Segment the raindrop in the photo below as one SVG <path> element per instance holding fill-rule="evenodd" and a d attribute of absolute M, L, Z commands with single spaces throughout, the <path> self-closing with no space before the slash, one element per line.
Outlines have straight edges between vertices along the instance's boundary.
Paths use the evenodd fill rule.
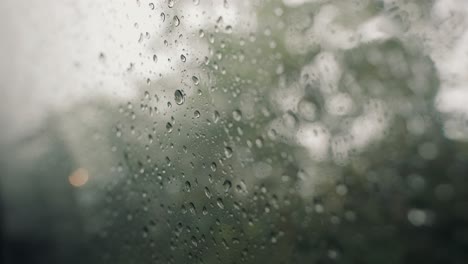
<path fill-rule="evenodd" d="M 216 204 L 217 202 L 217 204 L 220 209 L 224 209 L 224 204 L 222 199 L 220 198 L 218 198 Z"/>
<path fill-rule="evenodd" d="M 174 16 L 173 19 L 174 23 L 176 27 L 180 25 L 180 18 L 179 20 L 178 16 Z"/>
<path fill-rule="evenodd" d="M 182 105 L 185 101 L 185 97 L 181 90 L 176 90 L 174 94 L 174 99 L 177 105 Z"/>
<path fill-rule="evenodd" d="M 224 151 L 226 158 L 228 158 L 232 157 L 232 152 L 233 152 L 231 147 L 225 147 Z"/>
<path fill-rule="evenodd" d="M 180 57 L 180 58 L 182 62 L 186 62 L 186 58 L 182 53 Z"/>
<path fill-rule="evenodd" d="M 174 6 L 175 2 L 175 0 L 168 0 L 168 7 L 171 8 Z"/>
<path fill-rule="evenodd" d="M 167 132 L 170 133 L 172 132 L 173 128 L 172 124 L 170 122 L 169 121 L 166 125 Z"/>
<path fill-rule="evenodd" d="M 213 172 L 215 172 L 217 168 L 217 166 L 215 162 L 213 162 L 210 167 Z"/>
<path fill-rule="evenodd" d="M 162 12 L 160 15 L 162 21 L 164 22 L 165 20 L 165 14 Z"/>
<path fill-rule="evenodd" d="M 268 136 L 271 140 L 275 140 L 277 136 L 277 133 L 275 129 L 270 129 L 268 132 Z"/>
<path fill-rule="evenodd" d="M 196 207 L 195 206 L 192 202 L 190 203 L 189 204 L 189 211 L 193 214 L 197 213 L 196 212 Z"/>
<path fill-rule="evenodd" d="M 220 115 L 218 111 L 214 111 L 213 118 L 214 123 L 217 123 L 219 121 Z"/>
<path fill-rule="evenodd" d="M 189 181 L 186 181 L 185 184 L 185 190 L 188 192 L 192 191 L 191 190 L 191 185 Z"/>
<path fill-rule="evenodd" d="M 153 56 L 153 60 L 156 64 L 158 60 L 158 58 L 156 54 L 155 53 Z"/>
<path fill-rule="evenodd" d="M 241 193 L 247 193 L 247 187 L 244 181 L 242 179 L 239 184 L 236 186 L 236 190 Z"/>
<path fill-rule="evenodd" d="M 200 113 L 197 109 L 195 112 L 194 110 L 194 117 L 199 118 L 200 117 Z"/>
<path fill-rule="evenodd" d="M 230 181 L 229 180 L 225 180 L 223 184 L 224 190 L 226 192 L 228 192 L 230 189 L 232 185 Z"/>
<path fill-rule="evenodd" d="M 106 58 L 105 54 L 102 52 L 99 54 L 99 60 L 102 62 L 104 62 Z"/>
<path fill-rule="evenodd" d="M 198 245 L 198 244 L 197 240 L 195 236 L 192 236 L 191 238 L 191 242 L 196 248 Z"/>
<path fill-rule="evenodd" d="M 196 86 L 197 84 L 198 86 L 199 82 L 200 82 L 198 77 L 194 76 L 192 76 L 192 80 Z"/>
<path fill-rule="evenodd" d="M 258 148 L 262 148 L 263 146 L 263 139 L 261 138 L 257 138 L 255 141 L 255 143 Z"/>
<path fill-rule="evenodd" d="M 276 244 L 277 243 L 277 239 L 276 234 L 272 233 L 271 236 L 271 243 Z"/>
<path fill-rule="evenodd" d="M 208 187 L 205 187 L 204 191 L 207 198 L 210 199 L 211 199 L 212 195 Z"/>
<path fill-rule="evenodd" d="M 239 110 L 234 110 L 232 114 L 235 121 L 240 121 L 242 117 L 242 112 Z"/>
<path fill-rule="evenodd" d="M 148 231 L 149 231 L 147 226 L 143 227 L 142 237 L 144 238 L 148 237 Z"/>

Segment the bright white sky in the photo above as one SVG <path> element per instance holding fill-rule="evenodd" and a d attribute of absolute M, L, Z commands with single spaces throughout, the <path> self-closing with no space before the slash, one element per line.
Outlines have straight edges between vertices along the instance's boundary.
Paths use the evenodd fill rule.
<path fill-rule="evenodd" d="M 149 77 L 154 80 L 174 73 L 181 63 L 180 54 L 190 53 L 184 65 L 194 65 L 196 57 L 203 58 L 207 53 L 207 46 L 201 41 L 188 43 L 187 37 L 179 38 L 179 34 L 198 34 L 198 30 L 213 25 L 219 16 L 223 16 L 223 22 L 244 31 L 249 27 L 255 27 L 254 23 L 248 24 L 244 23 L 238 26 L 239 6 L 248 11 L 248 1 L 240 1 L 225 8 L 222 1 L 201 1 L 200 5 L 195 6 L 191 0 L 176 1 L 176 7 L 168 8 L 166 1 L 151 1 L 156 5 L 153 11 L 149 6 L 149 1 L 142 1 L 139 6 L 137 1 L 119 0 L 96 1 L 92 0 L 37 0 L 25 1 L 5 0 L 0 3 L 0 33 L 3 37 L 0 43 L 0 73 L 2 81 L 0 92 L 2 100 L 0 117 L 2 124 L 9 124 L 2 131 L 2 139 L 7 141 L 21 136 L 40 124 L 50 111 L 59 111 L 69 107 L 80 101 L 99 96 L 116 97 L 111 100 L 131 99 L 136 91 L 134 81 L 141 81 Z M 171 35 L 165 32 L 173 23 L 174 14 L 182 18 L 180 26 Z M 139 35 L 143 32 L 149 32 L 151 37 L 138 44 Z M 162 44 L 165 39 L 172 43 L 178 38 L 178 45 L 166 47 Z M 134 63 L 134 71 L 126 73 L 130 63 Z M 102 51 L 105 55 L 105 59 L 101 63 L 98 56 Z M 166 14 L 166 21 L 162 24 L 161 11 Z M 157 64 L 153 60 L 153 53 L 158 56 Z M 158 49 L 151 50 L 150 45 Z"/>
<path fill-rule="evenodd" d="M 180 66 L 179 55 L 187 52 L 197 56 L 187 56 L 188 64 L 195 63 L 194 57 L 203 58 L 207 51 L 206 44 L 189 42 L 181 38 L 178 45 L 165 48 L 162 43 L 165 38 L 173 42 L 179 34 L 167 34 L 173 15 L 184 17 L 177 31 L 183 34 L 198 34 L 198 29 L 211 27 L 217 18 L 222 15 L 225 23 L 233 26 L 238 31 L 255 30 L 255 15 L 251 14 L 250 1 L 228 1 L 229 8 L 223 7 L 223 1 L 205 0 L 198 6 L 194 6 L 192 0 L 176 1 L 176 7 L 169 9 L 165 1 L 155 1 L 155 10 L 148 8 L 148 1 L 141 1 L 141 7 L 136 1 L 122 0 L 80 0 L 33 0 L 27 1 L 3 0 L 0 4 L 0 33 L 3 37 L 0 43 L 0 74 L 1 80 L 0 93 L 1 103 L 0 120 L 2 124 L 2 140 L 11 140 L 38 126 L 49 112 L 67 108 L 82 100 L 98 96 L 110 96 L 127 100 L 134 96 L 133 81 L 147 79 L 151 70 L 156 80 L 161 73 L 165 77 L 176 72 L 171 69 Z M 468 34 L 466 30 L 468 13 L 468 2 L 461 0 L 440 0 L 433 6 L 431 23 L 419 27 L 427 32 L 433 39 L 428 52 L 435 62 L 439 75 L 443 78 L 437 106 L 440 111 L 452 113 L 468 113 L 468 64 Z M 325 2 L 321 1 L 284 0 L 285 4 L 297 6 L 305 2 Z M 151 38 L 138 44 L 140 32 L 150 32 Z M 130 63 L 135 63 L 135 70 L 130 73 L 125 73 Z M 166 23 L 160 23 L 162 10 L 167 14 Z M 158 50 L 149 50 L 149 42 L 157 43 Z M 102 51 L 106 57 L 105 62 L 99 62 L 99 55 Z M 153 53 L 158 55 L 158 63 L 151 62 Z M 454 40 L 442 46 L 447 38 Z M 363 31 L 372 27 L 366 24 Z"/>

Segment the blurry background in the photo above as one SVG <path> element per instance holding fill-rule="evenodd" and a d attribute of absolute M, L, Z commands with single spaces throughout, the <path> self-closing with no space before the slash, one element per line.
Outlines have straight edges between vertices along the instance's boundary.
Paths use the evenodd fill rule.
<path fill-rule="evenodd" d="M 468 87 L 468 20 L 468 4 L 461 0 L 235 0 L 160 0 L 64 1 L 50 0 L 21 2 L 5 0 L 0 3 L 0 129 L 0 168 L 2 256 L 3 263 L 417 263 L 466 263 L 468 259 Z"/>

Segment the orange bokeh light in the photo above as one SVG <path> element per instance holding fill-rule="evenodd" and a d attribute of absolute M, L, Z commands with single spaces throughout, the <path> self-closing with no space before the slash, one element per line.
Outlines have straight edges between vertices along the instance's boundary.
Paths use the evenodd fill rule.
<path fill-rule="evenodd" d="M 71 185 L 75 187 L 80 187 L 86 184 L 89 178 L 89 174 L 87 170 L 83 168 L 79 168 L 73 172 L 68 178 Z"/>

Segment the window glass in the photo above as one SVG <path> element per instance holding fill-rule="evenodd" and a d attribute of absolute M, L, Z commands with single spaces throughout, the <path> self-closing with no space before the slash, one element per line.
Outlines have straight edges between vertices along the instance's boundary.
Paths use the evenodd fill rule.
<path fill-rule="evenodd" d="M 405 1 L 401 0 L 196 0 L 32 1 L 25 3 L 8 0 L 0 4 L 2 42 L 0 46 L 1 106 L 0 164 L 5 263 L 424 263 L 466 263 L 468 259 L 468 191 L 467 186 L 468 160 L 467 23 L 468 5 L 462 0 Z"/>

